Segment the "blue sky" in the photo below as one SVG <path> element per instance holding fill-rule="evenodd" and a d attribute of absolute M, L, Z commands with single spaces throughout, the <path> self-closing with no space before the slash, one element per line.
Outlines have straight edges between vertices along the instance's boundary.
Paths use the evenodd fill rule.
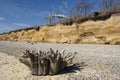
<path fill-rule="evenodd" d="M 21 28 L 28 27 L 36 25 L 44 25 L 45 23 L 45 19 L 44 21 L 45 16 L 48 16 L 52 11 L 53 13 L 53 9 L 59 9 L 62 5 L 63 3 L 67 3 L 66 14 L 67 15 L 68 15 L 70 10 L 73 6 L 74 5 L 80 0 L 0 0 L 0 33 L 7 32 L 11 30 L 13 30 Z M 98 1 L 100 0 L 95 0 Z"/>
<path fill-rule="evenodd" d="M 70 9 L 78 0 L 72 0 L 74 1 L 70 0 L 0 0 L 0 33 L 21 28 L 26 27 L 37 25 L 44 25 L 45 23 L 45 19 L 44 21 L 45 16 L 49 16 L 47 15 L 49 14 L 54 10 L 52 10 L 53 8 L 58 9 L 62 4 L 60 3 L 66 2 L 67 4 L 67 9 L 65 10 L 69 11 Z"/>

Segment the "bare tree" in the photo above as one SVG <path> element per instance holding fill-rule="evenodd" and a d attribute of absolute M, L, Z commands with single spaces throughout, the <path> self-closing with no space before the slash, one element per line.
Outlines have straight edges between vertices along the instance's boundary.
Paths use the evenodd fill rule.
<path fill-rule="evenodd" d="M 57 17 L 61 22 L 61 19 L 65 18 L 63 19 L 68 19 L 70 18 L 66 16 L 61 14 L 54 14 L 52 15 L 51 15 L 45 18 L 47 23 L 48 24 L 52 24 L 55 17 Z"/>
<path fill-rule="evenodd" d="M 48 25 L 54 23 L 55 21 L 59 21 L 65 18 L 67 18 L 67 16 L 65 16 L 67 7 L 67 2 L 62 2 L 61 5 L 60 5 L 56 8 L 54 7 L 50 10 L 52 11 L 46 18 L 45 16 L 45 21 L 46 21 Z M 57 19 L 56 20 L 56 18 L 57 18 Z"/>
<path fill-rule="evenodd" d="M 90 13 L 93 8 L 94 4 L 94 3 L 88 1 L 90 0 L 78 0 L 80 1 L 76 4 L 75 5 L 72 9 L 71 12 L 71 14 L 69 15 L 74 16 L 82 16 L 87 14 Z"/>
<path fill-rule="evenodd" d="M 101 8 L 102 10 L 115 9 L 120 7 L 120 0 L 102 0 L 101 4 Z"/>
<path fill-rule="evenodd" d="M 66 13 L 67 8 L 68 6 L 67 2 L 63 1 L 61 5 L 59 7 L 59 11 L 58 9 L 59 13 L 57 14 L 65 15 Z"/>
<path fill-rule="evenodd" d="M 46 23 L 49 25 L 53 23 L 53 21 L 54 17 L 50 15 L 48 16 L 46 16 L 45 19 Z"/>

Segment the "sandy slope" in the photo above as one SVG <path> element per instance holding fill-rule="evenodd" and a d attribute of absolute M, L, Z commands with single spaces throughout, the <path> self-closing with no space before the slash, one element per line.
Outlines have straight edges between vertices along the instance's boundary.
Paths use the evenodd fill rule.
<path fill-rule="evenodd" d="M 50 76 L 43 77 L 45 76 L 32 76 L 30 71 L 28 67 L 27 67 L 23 64 L 19 62 L 20 61 L 13 56 L 11 56 L 9 55 L 4 53 L 0 53 L 0 80 L 39 80 L 37 79 L 42 80 L 67 80 L 67 77 L 69 77 L 64 75 L 66 74 L 62 75 Z"/>
<path fill-rule="evenodd" d="M 24 65 L 19 62 L 18 59 L 17 60 L 14 56 L 10 56 L 6 54 L 2 53 L 0 53 L 0 80 L 24 80 L 25 78 L 25 77 L 29 76 L 30 72 L 28 68 Z"/>

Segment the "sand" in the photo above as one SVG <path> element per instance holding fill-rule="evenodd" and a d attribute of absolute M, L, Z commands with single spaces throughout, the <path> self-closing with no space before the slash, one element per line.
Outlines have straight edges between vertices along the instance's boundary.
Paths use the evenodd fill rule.
<path fill-rule="evenodd" d="M 34 44 L 23 42 L 0 42 L 0 80 L 85 80 L 120 80 L 120 46 L 118 45 L 85 45 L 80 45 L 58 44 L 54 44 L 42 43 Z M 85 62 L 86 66 L 81 65 L 80 70 L 74 69 L 73 68 L 74 72 L 65 72 L 62 74 L 60 74 L 52 76 L 46 75 L 48 76 L 35 76 L 31 75 L 31 72 L 29 68 L 25 65 L 19 62 L 18 58 L 19 58 L 22 53 L 25 49 L 32 49 L 36 50 L 35 45 L 38 46 L 39 46 L 40 49 L 47 50 L 51 47 L 54 49 L 58 49 L 60 50 L 64 49 L 69 52 L 72 52 L 77 51 L 78 53 L 77 57 L 75 58 L 74 62 L 80 62 L 78 63 Z"/>

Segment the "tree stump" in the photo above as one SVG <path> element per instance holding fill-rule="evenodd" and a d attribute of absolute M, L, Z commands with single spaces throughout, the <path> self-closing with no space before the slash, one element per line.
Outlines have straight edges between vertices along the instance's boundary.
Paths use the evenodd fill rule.
<path fill-rule="evenodd" d="M 38 76 L 45 75 L 53 75 L 57 74 L 61 71 L 66 67 L 69 65 L 73 64 L 74 66 L 73 62 L 73 58 L 76 56 L 76 52 L 73 53 L 75 54 L 69 53 L 65 53 L 65 50 L 64 50 L 60 52 L 57 51 L 59 50 L 54 51 L 50 48 L 51 49 L 47 52 L 42 52 L 41 50 L 37 52 L 28 50 L 25 51 L 19 60 L 24 64 L 29 67 L 32 73 L 32 75 L 40 75 Z"/>

